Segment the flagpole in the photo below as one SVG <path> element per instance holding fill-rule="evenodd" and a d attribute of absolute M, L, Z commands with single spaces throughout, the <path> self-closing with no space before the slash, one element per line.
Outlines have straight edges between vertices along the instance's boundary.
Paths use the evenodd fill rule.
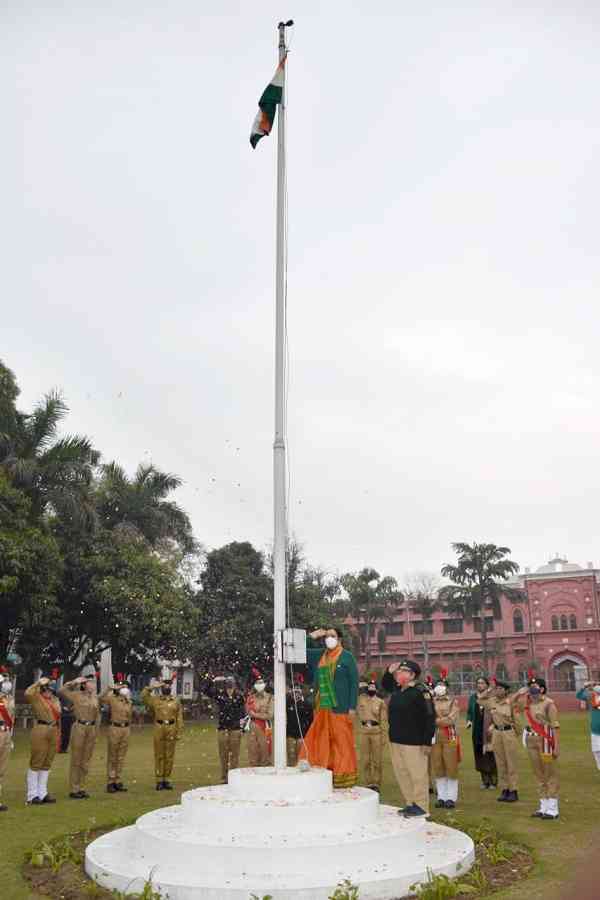
<path fill-rule="evenodd" d="M 285 68 L 284 64 L 281 104 L 278 113 L 276 248 L 276 312 L 275 345 L 275 435 L 273 449 L 274 509 L 274 630 L 276 638 L 286 626 L 286 581 L 287 521 L 285 419 L 285 205 L 286 198 L 285 93 Z M 274 662 L 274 764 L 276 769 L 285 768 L 287 760 L 286 747 L 286 687 L 285 664 L 276 650 Z M 280 64 L 286 55 L 285 28 L 293 24 L 291 20 L 286 23 L 280 22 L 278 26 L 279 38 L 278 52 Z"/>

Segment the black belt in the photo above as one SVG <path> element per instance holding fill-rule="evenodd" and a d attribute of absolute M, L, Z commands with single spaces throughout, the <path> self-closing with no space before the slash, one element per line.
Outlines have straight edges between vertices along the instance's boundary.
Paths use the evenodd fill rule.
<path fill-rule="evenodd" d="M 366 725 L 372 726 L 376 726 L 376 727 L 380 726 L 380 722 L 373 720 L 369 720 L 365 721 L 361 721 L 362 726 L 368 726 Z"/>
<path fill-rule="evenodd" d="M 176 720 L 156 720 L 156 724 L 163 725 L 171 725 L 175 724 Z"/>
<path fill-rule="evenodd" d="M 513 726 L 511 725 L 500 726 L 498 725 L 494 725 L 494 729 L 501 731 L 506 731 L 513 730 Z"/>
<path fill-rule="evenodd" d="M 42 720 L 37 719 L 39 720 L 36 720 L 37 724 L 45 725 L 51 727 L 57 726 L 58 722 L 49 722 Z"/>
<path fill-rule="evenodd" d="M 125 728 L 129 727 L 130 723 L 128 722 L 121 723 L 117 722 L 111 722 L 110 724 L 115 727 Z"/>
<path fill-rule="evenodd" d="M 87 726 L 94 726 L 96 725 L 96 721 L 95 721 L 76 720 L 78 725 L 79 724 Z"/>

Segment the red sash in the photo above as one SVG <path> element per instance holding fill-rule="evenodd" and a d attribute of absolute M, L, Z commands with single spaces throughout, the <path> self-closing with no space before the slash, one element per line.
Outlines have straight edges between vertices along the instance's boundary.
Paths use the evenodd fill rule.
<path fill-rule="evenodd" d="M 529 725 L 536 735 L 546 742 L 550 750 L 554 750 L 555 744 L 553 729 L 545 726 L 534 719 L 530 712 L 529 703 L 525 704 L 525 712 Z"/>
<path fill-rule="evenodd" d="M 460 763 L 462 760 L 462 745 L 455 726 L 451 725 L 452 726 L 441 726 L 446 735 L 448 742 L 452 743 L 456 743 L 457 747 L 457 761 Z"/>
<path fill-rule="evenodd" d="M 8 708 L 6 707 L 4 703 L 0 703 L 0 716 L 4 722 L 7 726 L 9 730 L 12 730 L 14 724 L 14 720 L 10 713 Z"/>

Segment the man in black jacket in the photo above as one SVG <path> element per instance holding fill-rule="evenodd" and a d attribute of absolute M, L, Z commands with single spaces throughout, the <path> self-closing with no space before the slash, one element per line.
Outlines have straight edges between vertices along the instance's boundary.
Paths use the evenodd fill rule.
<path fill-rule="evenodd" d="M 429 811 L 428 759 L 435 730 L 435 713 L 429 689 L 417 681 L 421 673 L 420 666 L 411 659 L 390 665 L 382 680 L 382 687 L 391 694 L 388 711 L 390 750 L 394 772 L 406 804 L 399 812 L 407 818 L 427 816 Z"/>
<path fill-rule="evenodd" d="M 218 710 L 217 739 L 222 775 L 221 779 L 223 784 L 227 783 L 229 769 L 238 768 L 241 742 L 241 721 L 246 715 L 244 696 L 236 687 L 234 677 L 229 677 L 219 683 L 215 681 L 206 687 L 205 692 L 215 700 Z"/>

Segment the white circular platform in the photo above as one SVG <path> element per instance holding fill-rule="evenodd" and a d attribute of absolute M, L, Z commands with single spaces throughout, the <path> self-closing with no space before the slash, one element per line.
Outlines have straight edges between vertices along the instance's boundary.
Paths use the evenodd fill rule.
<path fill-rule="evenodd" d="M 248 900 L 249 896 L 270 894 L 274 900 L 327 900 L 338 883 L 347 878 L 360 887 L 360 900 L 396 900 L 408 894 L 412 884 L 427 880 L 427 870 L 452 876 L 471 867 L 474 859 L 473 841 L 464 833 L 421 819 L 405 820 L 394 807 L 380 806 L 378 794 L 365 788 L 332 791 L 330 771 L 315 769 L 305 772 L 290 768 L 279 772 L 268 769 L 240 769 L 230 772 L 229 784 L 200 788 L 183 794 L 181 805 L 162 808 L 141 816 L 133 826 L 108 833 L 87 846 L 85 863 L 86 873 L 104 887 L 130 893 L 140 892 L 147 880 L 169 900 Z"/>

